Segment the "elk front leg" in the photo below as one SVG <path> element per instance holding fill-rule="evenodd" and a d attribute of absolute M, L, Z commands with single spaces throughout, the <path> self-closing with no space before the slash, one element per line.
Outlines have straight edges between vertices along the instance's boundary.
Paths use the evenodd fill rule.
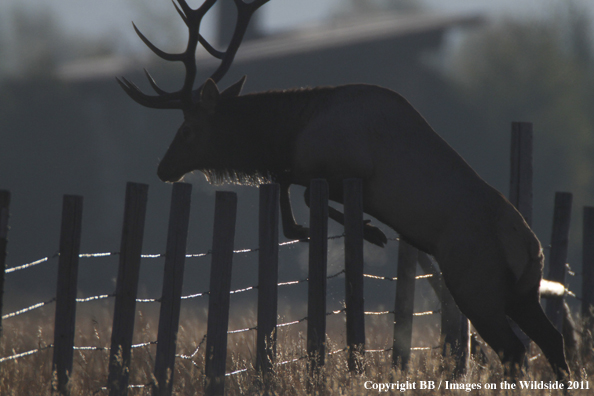
<path fill-rule="evenodd" d="M 387 238 L 383 232 L 378 228 L 370 224 L 370 220 L 364 220 L 364 239 L 371 243 L 376 245 L 382 247 L 387 243 Z M 328 211 L 329 217 L 344 226 L 344 214 L 336 209 L 329 206 Z M 308 207 L 310 206 L 310 200 L 309 187 L 304 191 L 304 196 L 305 202 Z M 281 202 L 281 208 L 282 206 L 282 200 Z"/>
<path fill-rule="evenodd" d="M 297 224 L 294 217 L 290 200 L 290 183 L 280 183 L 280 203 L 281 217 L 283 229 L 283 233 L 286 238 L 293 240 L 298 239 L 300 240 L 309 238 L 309 228 Z"/>

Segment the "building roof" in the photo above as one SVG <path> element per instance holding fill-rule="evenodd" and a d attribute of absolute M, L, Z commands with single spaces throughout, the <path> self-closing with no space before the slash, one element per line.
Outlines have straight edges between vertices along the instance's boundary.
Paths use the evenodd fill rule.
<path fill-rule="evenodd" d="M 403 38 L 416 35 L 442 31 L 456 27 L 476 25 L 483 22 L 483 18 L 477 15 L 450 15 L 419 13 L 417 14 L 400 14 L 375 17 L 341 19 L 323 24 L 318 24 L 304 27 L 294 31 L 278 35 L 273 35 L 244 43 L 236 56 L 236 62 L 247 61 L 257 58 L 263 58 L 280 57 L 330 48 L 342 47 L 390 38 Z M 205 52 L 201 52 L 199 56 L 208 57 Z"/>
<path fill-rule="evenodd" d="M 452 15 L 421 13 L 412 14 L 395 14 L 376 17 L 342 18 L 330 21 L 323 24 L 308 25 L 293 31 L 274 34 L 243 43 L 235 58 L 235 63 L 294 55 L 329 48 L 344 47 L 391 38 L 403 38 L 424 34 L 442 32 L 452 28 L 477 25 L 484 21 L 480 15 Z M 137 71 L 137 61 L 121 56 L 84 59 L 58 66 L 57 74 L 60 79 L 72 81 L 99 79 L 125 74 L 131 71 Z M 201 65 L 207 66 L 220 62 L 203 50 L 199 50 L 196 56 Z"/>

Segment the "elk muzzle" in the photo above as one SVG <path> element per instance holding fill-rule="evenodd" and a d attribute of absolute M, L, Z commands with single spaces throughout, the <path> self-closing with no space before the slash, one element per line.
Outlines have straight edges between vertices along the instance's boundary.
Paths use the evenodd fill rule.
<path fill-rule="evenodd" d="M 168 182 L 172 183 L 181 181 L 184 178 L 185 172 L 180 172 L 175 170 L 168 164 L 163 161 L 158 165 L 157 174 L 160 180 L 164 182 Z"/>

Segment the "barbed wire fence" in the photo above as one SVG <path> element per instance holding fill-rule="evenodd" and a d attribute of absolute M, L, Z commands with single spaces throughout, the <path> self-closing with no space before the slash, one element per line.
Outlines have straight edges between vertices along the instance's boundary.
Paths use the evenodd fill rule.
<path fill-rule="evenodd" d="M 31 262 L 5 269 L 4 274 L 10 274 L 30 269 L 42 265 L 61 260 L 63 253 L 56 253 Z M 56 303 L 60 299 L 56 296 L 48 300 L 2 315 L 2 320 L 8 320 L 16 317 Z M 0 357 L 1 363 L 26 357 L 48 349 L 55 349 L 55 345 L 51 344 L 27 351 L 16 353 L 10 356 Z M 78 304 L 107 299 L 116 298 L 117 293 L 109 293 L 73 299 Z M 102 252 L 98 253 L 76 253 L 76 259 L 89 259 L 113 256 L 121 256 L 121 252 Z M 200 349 L 209 338 L 205 335 L 194 352 L 188 355 L 176 354 L 179 359 L 191 360 L 198 354 Z M 71 350 L 102 351 L 111 350 L 108 346 L 73 346 Z M 309 282 L 309 277 L 297 280 L 277 282 L 275 287 L 282 287 Z M 308 315 L 302 318 L 284 323 L 276 323 L 276 328 L 282 328 L 308 321 Z M 193 299 L 210 295 L 210 290 L 198 293 L 180 296 L 180 300 Z M 203 253 L 183 254 L 186 259 L 213 256 L 212 250 Z M 162 302 L 162 298 L 135 298 L 135 303 L 155 303 Z M 227 330 L 227 334 L 235 334 L 258 330 L 258 326 L 232 330 Z M 228 294 L 237 294 L 259 289 L 257 285 L 234 290 L 230 290 Z M 397 277 L 384 277 L 366 274 L 367 278 L 392 282 L 397 281 Z M 156 259 L 166 257 L 166 254 L 140 254 L 141 259 Z M 233 254 L 257 253 L 261 248 L 233 250 Z M 155 340 L 142 343 L 130 345 L 130 348 L 140 348 L 157 344 Z M 383 315 L 394 314 L 394 311 L 370 312 L 366 311 L 363 315 Z M 326 316 L 342 314 L 346 313 L 346 308 L 325 312 Z M 309 357 L 306 355 L 291 360 L 274 363 L 280 366 Z M 325 277 L 326 281 L 345 274 L 345 269 Z M 296 240 L 276 244 L 278 248 L 293 245 L 301 241 Z M 415 313 L 414 316 L 429 315 L 440 312 L 438 310 Z M 225 373 L 228 376 L 246 372 L 248 368 Z M 326 237 L 326 241 L 344 238 L 344 234 L 331 237 Z M 347 351 L 348 346 L 337 351 L 328 352 L 332 354 Z M 425 279 L 433 275 L 420 275 L 417 279 Z M 416 347 L 411 350 L 426 350 L 427 348 Z M 377 350 L 369 350 L 370 353 L 381 351 Z M 389 351 L 393 348 L 387 348 L 382 351 Z"/>
<path fill-rule="evenodd" d="M 48 263 L 59 258 L 61 254 L 57 253 L 23 265 L 7 268 L 3 273 L 8 274 L 32 268 L 36 266 Z M 54 297 L 46 301 L 41 302 L 1 316 L 3 321 L 43 307 L 55 303 L 58 298 Z M 51 344 L 46 346 L 0 358 L 0 363 L 25 357 L 55 347 Z M 191 355 L 175 354 L 176 358 L 188 360 L 197 365 L 193 359 L 200 351 L 207 339 L 206 333 Z M 110 293 L 75 299 L 76 303 L 83 303 L 116 297 L 116 293 Z M 104 252 L 100 253 L 86 253 L 78 254 L 78 258 L 93 258 L 113 256 L 119 256 L 120 252 Z M 393 277 L 363 274 L 363 278 L 393 282 L 397 282 L 399 277 Z M 104 351 L 112 349 L 106 346 L 73 346 L 72 350 L 83 350 Z M 297 320 L 276 324 L 277 328 L 285 327 L 298 324 L 308 320 L 307 315 Z M 303 279 L 276 283 L 277 287 L 289 286 L 308 282 L 308 278 Z M 210 291 L 203 292 L 180 296 L 180 300 L 185 300 L 208 296 Z M 258 325 L 245 328 L 227 331 L 227 334 L 235 334 L 258 330 Z M 393 315 L 397 311 L 363 311 L 363 315 Z M 412 317 L 441 314 L 441 309 L 413 313 Z M 236 294 L 259 289 L 257 285 L 234 290 L 230 290 L 228 294 Z M 279 366 L 309 358 L 308 354 L 285 361 L 274 363 Z M 193 258 L 204 257 L 212 255 L 212 250 L 203 253 L 185 254 L 184 258 Z M 429 279 L 439 277 L 439 273 L 430 273 L 423 275 L 415 275 L 414 280 Z M 156 303 L 161 302 L 161 298 L 149 298 L 143 299 L 136 298 L 135 303 Z M 156 345 L 158 341 L 149 341 L 129 346 L 133 348 L 139 348 Z M 394 351 L 394 346 L 388 348 L 363 350 L 367 353 L 377 353 Z M 151 259 L 164 258 L 166 254 L 141 254 L 141 259 Z M 260 248 L 233 250 L 233 254 L 241 254 L 258 252 Z M 440 346 L 432 347 L 409 347 L 410 351 L 426 351 L 442 347 Z M 225 373 L 225 377 L 247 372 L 249 368 L 244 368 Z M 325 353 L 329 356 L 334 354 L 349 351 L 349 346 L 337 350 Z M 338 310 L 326 312 L 326 316 L 341 314 L 346 312 L 346 308 Z M 276 244 L 279 247 L 293 245 L 302 241 L 296 240 Z M 345 269 L 324 278 L 329 280 L 345 274 Z M 328 240 L 344 238 L 345 234 L 326 238 Z M 151 385 L 138 385 L 128 385 L 137 388 Z M 575 275 L 571 270 L 569 274 Z M 570 296 L 576 296 L 570 292 Z"/>
<path fill-rule="evenodd" d="M 46 301 L 36 303 L 18 310 L 2 315 L 3 320 L 9 319 L 34 310 L 47 306 L 56 302 L 55 296 Z M 50 261 L 56 258 L 60 255 L 57 253 L 52 256 L 48 256 L 38 260 L 18 266 L 7 268 L 4 274 L 9 274 L 18 271 L 30 268 L 40 264 L 52 262 Z M 80 298 L 76 298 L 76 303 L 83 303 L 116 297 L 116 293 L 110 293 Z M 113 256 L 117 256 L 120 252 L 106 252 L 102 253 L 87 253 L 79 254 L 79 258 L 92 258 Z M 380 280 L 385 280 L 393 282 L 397 281 L 397 277 L 380 276 L 368 274 L 364 274 L 365 278 Z M 200 297 L 208 296 L 209 291 L 185 295 L 180 297 L 183 301 Z M 307 282 L 308 278 L 297 280 L 276 283 L 279 287 L 299 284 Z M 161 298 L 137 298 L 135 302 L 142 303 L 157 303 L 161 302 Z M 230 291 L 230 295 L 259 289 L 256 285 Z M 251 248 L 247 249 L 234 250 L 233 253 L 238 254 L 258 252 L 259 248 Z M 212 252 L 208 252 L 193 254 L 186 254 L 185 258 L 192 258 L 209 256 Z M 149 259 L 162 258 L 165 254 L 143 254 L 140 258 Z M 380 315 L 393 314 L 395 311 L 386 311 L 372 312 L 366 311 L 364 315 Z M 277 325 L 277 327 L 282 327 L 303 322 L 308 318 L 304 317 L 298 320 Z M 414 313 L 413 316 L 421 316 L 439 313 L 439 310 Z M 297 240 L 279 243 L 279 247 L 296 244 L 304 241 Z M 334 274 L 327 276 L 328 281 L 345 273 L 344 269 Z M 241 329 L 227 332 L 230 334 L 242 332 L 256 329 L 256 326 L 248 329 Z M 433 277 L 433 274 L 415 276 L 417 280 Z M 344 235 L 328 237 L 329 240 L 344 238 Z M 0 358 L 0 363 L 15 357 L 8 357 Z M 337 314 L 345 310 L 328 312 L 328 314 Z M 77 349 L 89 349 L 92 347 L 77 347 Z M 98 349 L 110 349 L 106 348 L 95 347 Z M 393 238 L 392 241 L 397 241 L 397 238 Z M 572 292 L 570 295 L 577 298 Z"/>
<path fill-rule="evenodd" d="M 15 317 L 20 315 L 43 307 L 56 302 L 56 296 L 46 301 L 38 303 L 1 316 L 3 320 Z M 7 274 L 34 267 L 41 264 L 48 263 L 59 257 L 59 253 L 26 264 L 5 269 Z M 46 346 L 0 358 L 0 363 L 32 355 L 39 352 L 54 348 L 53 343 Z M 206 338 L 206 333 L 192 354 L 176 354 L 176 358 L 187 360 L 197 367 L 201 368 L 194 359 L 202 349 Z M 111 298 L 115 298 L 115 293 L 111 293 L 75 299 L 77 303 L 83 303 Z M 110 351 L 110 346 L 73 346 L 74 351 Z M 79 254 L 79 258 L 91 258 L 117 256 L 120 252 L 104 252 L 102 253 L 87 253 Z M 299 319 L 284 323 L 277 323 L 277 328 L 287 327 L 307 321 L 307 315 Z M 276 283 L 279 287 L 302 284 L 308 282 L 307 277 L 303 279 Z M 397 281 L 397 277 L 392 277 L 363 274 L 367 278 L 392 282 Z M 307 354 L 299 357 L 275 363 L 280 366 L 307 359 Z M 257 326 L 227 331 L 227 334 L 235 334 L 258 330 Z M 204 292 L 181 296 L 182 301 L 200 297 L 208 296 L 209 292 Z M 161 303 L 161 298 L 137 298 L 136 303 Z M 229 291 L 231 295 L 256 290 L 257 285 Z M 132 349 L 156 345 L 158 341 L 150 341 L 131 345 Z M 383 315 L 394 314 L 394 311 L 364 311 L 365 315 Z M 234 254 L 252 253 L 257 252 L 259 248 L 233 250 Z M 205 257 L 211 255 L 210 251 L 202 253 L 194 254 L 186 254 L 185 258 Z M 225 373 L 225 376 L 231 376 L 247 372 L 249 368 L 244 368 Z M 144 254 L 140 257 L 147 259 L 163 258 L 165 254 Z M 383 349 L 365 350 L 365 353 L 373 353 L 390 352 L 392 347 Z M 413 316 L 424 316 L 439 313 L 439 310 L 414 313 Z M 411 351 L 426 351 L 440 347 L 412 347 Z M 346 271 L 342 270 L 326 277 L 327 281 L 342 275 Z M 297 244 L 302 241 L 297 240 L 279 243 L 279 247 Z M 326 312 L 327 316 L 344 313 L 345 309 Z M 347 351 L 347 346 L 338 350 L 329 352 L 328 356 Z M 129 385 L 129 388 L 144 388 L 152 384 Z M 344 234 L 327 238 L 329 240 L 344 238 Z M 419 275 L 415 279 L 425 279 L 433 275 Z M 106 386 L 101 390 L 107 390 Z"/>
<path fill-rule="evenodd" d="M 56 302 L 56 296 L 51 299 L 2 315 L 3 321 L 46 306 Z M 11 273 L 30 268 L 45 263 L 49 263 L 60 255 L 57 253 L 52 256 L 48 256 L 32 262 L 6 269 L 5 274 Z M 0 358 L 0 363 L 8 360 L 12 360 L 54 347 L 50 345 L 44 347 L 5 357 Z M 116 293 L 110 293 L 75 299 L 77 303 L 83 303 L 116 297 Z M 120 252 L 105 252 L 101 253 L 85 253 L 79 254 L 79 258 L 93 258 L 113 256 L 117 256 Z M 298 280 L 281 282 L 277 283 L 278 287 L 302 284 L 308 282 L 308 277 Z M 368 274 L 364 274 L 365 278 L 395 282 L 397 277 L 380 276 Z M 186 295 L 182 295 L 179 299 L 188 300 L 209 295 L 208 291 Z M 231 295 L 249 291 L 257 290 L 259 286 L 256 285 L 229 291 Z M 307 315 L 298 320 L 277 324 L 278 328 L 289 326 L 303 322 L 307 320 Z M 136 303 L 161 303 L 161 298 L 137 298 Z M 365 315 L 382 315 L 395 314 L 391 311 L 364 311 Z M 257 326 L 227 331 L 228 334 L 240 333 L 257 329 Z M 212 254 L 208 251 L 203 253 L 185 254 L 186 258 L 206 257 Z M 233 250 L 234 254 L 252 253 L 257 252 L 259 248 Z M 75 350 L 109 350 L 109 347 L 74 347 Z M 143 254 L 140 258 L 147 259 L 163 258 L 165 254 Z M 441 313 L 438 310 L 413 313 L 413 316 L 424 316 Z M 279 247 L 297 244 L 303 242 L 299 240 L 279 243 Z M 342 270 L 326 277 L 328 281 L 345 273 L 346 272 Z M 135 348 L 157 344 L 153 342 L 135 344 L 131 347 Z M 431 278 L 432 274 L 415 276 L 417 280 Z M 328 316 L 345 312 L 345 309 L 327 312 Z M 328 241 L 343 238 L 344 234 L 328 237 Z M 179 355 L 180 358 L 187 359 L 188 355 Z M 197 349 L 190 357 L 196 356 Z M 398 238 L 391 238 L 392 241 L 398 241 Z M 425 348 L 416 348 L 417 351 Z M 206 335 L 200 344 L 204 342 Z M 390 348 L 382 351 L 390 351 Z"/>

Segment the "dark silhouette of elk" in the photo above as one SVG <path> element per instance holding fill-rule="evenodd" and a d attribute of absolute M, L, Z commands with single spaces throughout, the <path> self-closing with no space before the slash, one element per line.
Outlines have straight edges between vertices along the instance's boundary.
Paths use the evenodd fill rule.
<path fill-rule="evenodd" d="M 238 12 L 236 28 L 227 50 L 218 52 L 199 33 L 200 21 L 217 0 L 207 0 L 197 9 L 190 8 L 184 0 L 178 0 L 180 7 L 175 7 L 190 30 L 187 49 L 179 54 L 166 53 L 155 47 L 134 27 L 143 42 L 161 58 L 170 61 L 182 61 L 186 70 L 185 81 L 180 91 L 169 93 L 159 88 L 147 72 L 147 76 L 157 95 L 146 95 L 125 78 L 117 81 L 135 101 L 147 107 L 183 109 L 184 121 L 158 168 L 158 175 L 163 181 L 174 182 L 193 170 L 201 170 L 211 183 L 232 182 L 256 184 L 272 180 L 282 184 L 281 211 L 284 233 L 288 238 L 305 239 L 309 230 L 295 223 L 289 199 L 289 185 L 295 184 L 307 187 L 314 177 L 328 180 L 331 201 L 342 202 L 342 181 L 346 178 L 360 178 L 364 182 L 364 211 L 394 229 L 405 241 L 436 258 L 446 283 L 461 311 L 466 315 L 483 338 L 514 371 L 523 361 L 526 350 L 508 323 L 510 317 L 541 348 L 559 379 L 570 373 L 565 358 L 562 336 L 546 317 L 539 302 L 539 290 L 544 258 L 540 243 L 520 214 L 505 197 L 485 182 L 429 125 L 403 97 L 389 89 L 363 84 L 257 93 L 239 96 L 245 78 L 220 93 L 216 85 L 231 65 L 253 12 L 268 0 L 256 0 L 250 3 L 235 0 Z M 195 52 L 198 42 L 222 63 L 201 87 L 193 89 L 196 70 Z M 387 240 L 381 231 L 367 222 L 365 226 L 365 239 L 382 247 Z M 343 214 L 332 208 L 329 216 L 340 223 L 343 219 Z"/>

